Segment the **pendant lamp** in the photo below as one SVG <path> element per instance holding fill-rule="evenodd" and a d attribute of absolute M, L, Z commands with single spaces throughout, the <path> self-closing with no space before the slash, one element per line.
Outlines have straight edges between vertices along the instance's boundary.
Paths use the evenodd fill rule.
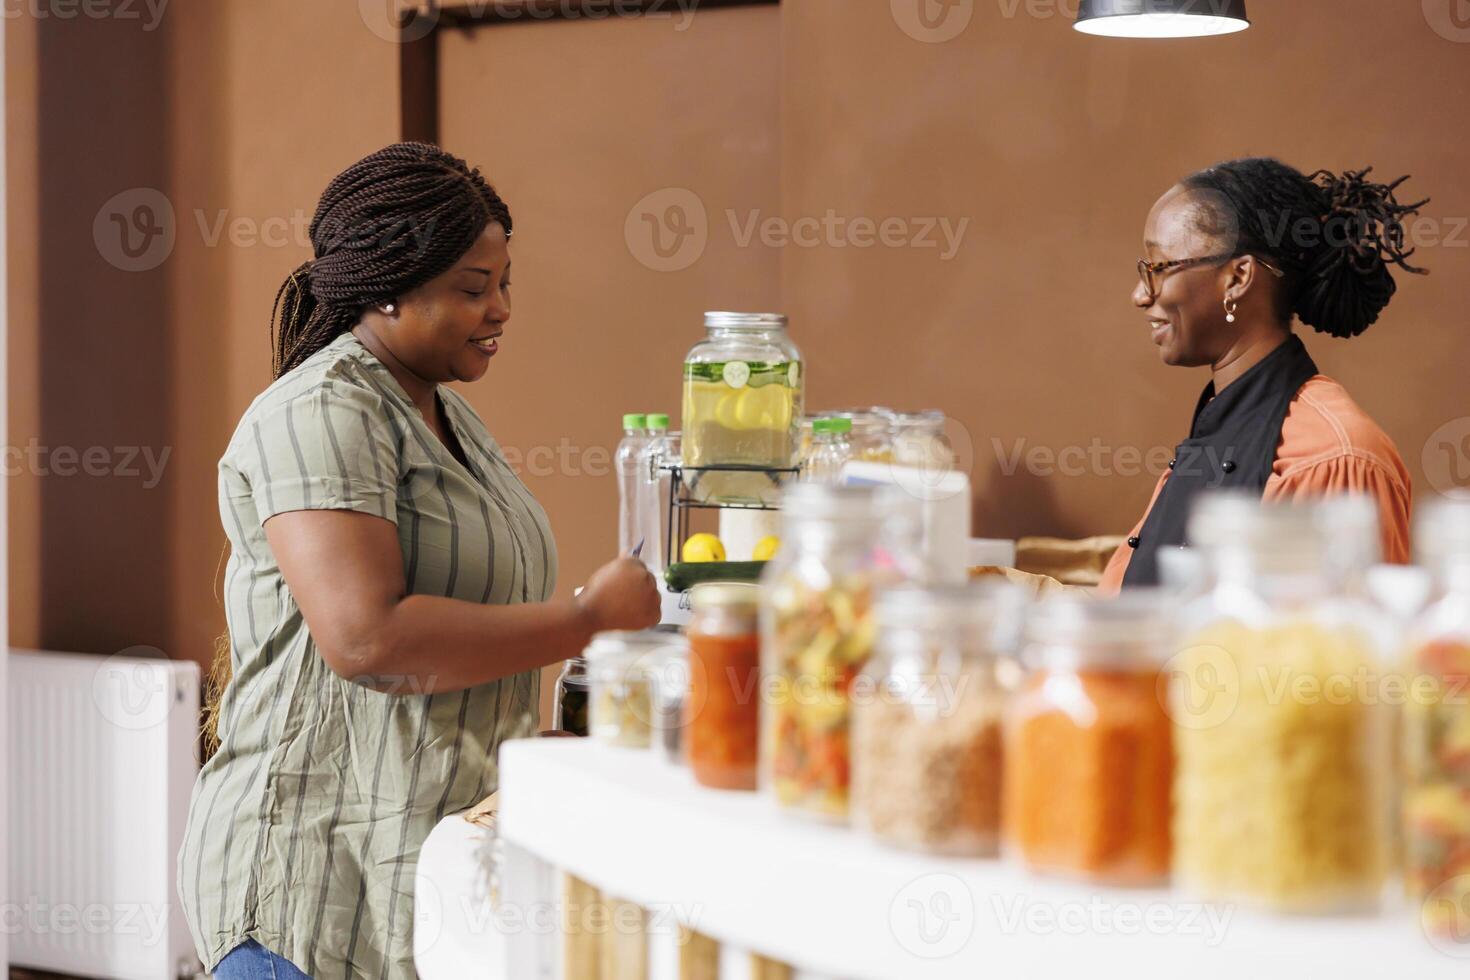
<path fill-rule="evenodd" d="M 1146 38 L 1174 38 L 1209 36 L 1240 32 L 1249 27 L 1244 0 L 1081 0 L 1075 28 L 1084 33 L 1113 37 Z"/>

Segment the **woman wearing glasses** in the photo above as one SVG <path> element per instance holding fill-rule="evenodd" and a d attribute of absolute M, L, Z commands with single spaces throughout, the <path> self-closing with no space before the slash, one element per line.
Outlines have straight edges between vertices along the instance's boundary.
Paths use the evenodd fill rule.
<path fill-rule="evenodd" d="M 1389 265 L 1422 275 L 1408 260 L 1402 221 L 1426 202 L 1399 205 L 1394 192 L 1404 178 L 1387 185 L 1368 182 L 1368 171 L 1308 176 L 1274 159 L 1244 159 L 1221 164 L 1186 178 L 1160 198 L 1148 216 L 1134 304 L 1144 312 L 1162 360 L 1168 365 L 1211 368 L 1212 378 L 1197 403 L 1189 433 L 1156 487 L 1147 511 L 1111 560 L 1100 583 L 1103 592 L 1157 583 L 1159 549 L 1182 545 L 1191 499 L 1201 490 L 1220 487 L 1248 490 L 1274 500 L 1353 492 L 1370 494 L 1378 503 L 1385 559 L 1402 562 L 1408 558 L 1410 477 L 1392 441 L 1336 381 L 1321 375 L 1292 327 L 1293 319 L 1337 338 L 1355 337 L 1375 322 L 1397 289 Z"/>

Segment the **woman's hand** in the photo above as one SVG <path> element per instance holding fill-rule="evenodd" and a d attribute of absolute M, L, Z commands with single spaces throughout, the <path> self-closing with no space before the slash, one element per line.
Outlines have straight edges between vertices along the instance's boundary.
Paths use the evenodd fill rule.
<path fill-rule="evenodd" d="M 656 625 L 661 617 L 661 601 L 653 576 L 640 560 L 630 557 L 623 557 L 603 565 L 590 578 L 576 601 L 587 614 L 594 631 L 615 630 L 642 630 Z"/>

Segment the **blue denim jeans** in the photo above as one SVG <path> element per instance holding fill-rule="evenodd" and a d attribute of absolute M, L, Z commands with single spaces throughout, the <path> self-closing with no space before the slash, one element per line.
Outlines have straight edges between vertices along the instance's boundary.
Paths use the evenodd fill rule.
<path fill-rule="evenodd" d="M 248 939 L 228 953 L 216 966 L 212 974 L 215 980 L 312 980 L 307 975 L 287 960 L 273 953 L 255 941 Z"/>

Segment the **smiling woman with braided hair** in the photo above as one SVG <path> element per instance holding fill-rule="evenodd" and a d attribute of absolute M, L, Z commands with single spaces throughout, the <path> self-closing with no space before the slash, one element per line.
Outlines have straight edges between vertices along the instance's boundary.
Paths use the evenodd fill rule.
<path fill-rule="evenodd" d="M 179 863 L 180 892 L 201 958 L 217 977 L 411 978 L 412 883 L 419 846 L 439 818 L 474 805 L 496 788 L 495 750 L 505 738 L 535 730 L 540 668 L 578 654 L 597 630 L 645 628 L 657 621 L 660 600 L 643 564 L 627 557 L 599 568 L 576 600 L 554 601 L 556 551 L 545 514 L 511 470 L 474 409 L 444 383 L 482 378 L 510 317 L 510 211 L 478 171 L 437 147 L 406 142 L 369 155 L 330 181 L 309 228 L 315 257 L 290 274 L 272 313 L 275 381 L 248 408 L 219 465 L 221 515 L 232 549 L 224 580 L 231 676 L 218 709 L 219 748 L 200 771 Z"/>
<path fill-rule="evenodd" d="M 1213 377 L 1198 401 L 1189 434 L 1158 483 L 1147 512 L 1109 563 L 1101 582 L 1102 591 L 1157 583 L 1159 549 L 1182 545 L 1190 502 L 1200 490 L 1229 486 L 1276 500 L 1340 493 L 1366 493 L 1377 501 L 1385 559 L 1401 563 L 1408 558 L 1410 477 L 1392 441 L 1335 381 L 1319 374 L 1302 341 L 1292 331 L 1293 319 L 1336 338 L 1355 337 L 1374 324 L 1397 290 L 1391 266 L 1419 275 L 1426 271 L 1410 264 L 1403 221 L 1428 201 L 1400 204 L 1394 193 L 1407 177 L 1386 185 L 1368 181 L 1370 170 L 1306 175 L 1272 158 L 1229 161 L 1189 176 L 1158 200 L 1148 216 L 1134 304 L 1145 312 L 1152 339 L 1166 365 L 1210 368 Z"/>

